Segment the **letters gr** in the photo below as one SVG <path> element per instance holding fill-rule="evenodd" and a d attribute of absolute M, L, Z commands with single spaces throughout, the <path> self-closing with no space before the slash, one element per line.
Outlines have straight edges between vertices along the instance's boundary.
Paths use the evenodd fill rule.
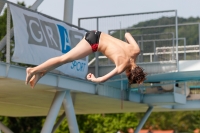
<path fill-rule="evenodd" d="M 35 45 L 48 47 L 57 50 L 61 51 L 60 44 L 59 36 L 56 25 L 55 24 L 40 20 L 37 18 L 30 16 L 24 15 L 24 17 L 26 21 L 27 27 L 27 31 L 29 36 L 28 40 L 28 44 L 33 44 Z"/>

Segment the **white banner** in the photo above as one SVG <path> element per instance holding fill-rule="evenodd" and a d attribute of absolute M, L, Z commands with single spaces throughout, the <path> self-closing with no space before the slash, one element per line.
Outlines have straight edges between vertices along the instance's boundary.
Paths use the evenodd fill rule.
<path fill-rule="evenodd" d="M 13 54 L 12 61 L 21 63 L 28 64 L 38 65 L 53 57 L 60 56 L 66 53 L 71 49 L 84 37 L 85 31 L 77 30 L 72 28 L 63 22 L 54 20 L 37 13 L 33 11 L 26 10 L 10 4 L 10 7 L 12 15 L 14 26 L 15 49 Z M 55 69 L 69 75 L 81 78 L 85 78 L 88 70 L 88 57 L 68 63 L 61 66 Z"/>

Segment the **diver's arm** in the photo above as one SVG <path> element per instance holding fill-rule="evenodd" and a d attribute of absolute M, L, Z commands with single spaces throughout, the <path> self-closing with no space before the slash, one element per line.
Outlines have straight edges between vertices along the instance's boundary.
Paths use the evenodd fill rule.
<path fill-rule="evenodd" d="M 115 75 L 120 74 L 118 73 L 122 73 L 118 70 L 120 69 L 116 67 L 114 69 L 107 74 L 101 77 L 95 78 L 95 76 L 94 75 L 90 73 L 87 75 L 87 79 L 93 82 L 99 83 L 107 81 L 109 79 Z"/>
<path fill-rule="evenodd" d="M 130 33 L 126 32 L 128 33 L 125 33 L 125 38 L 127 42 L 127 43 L 131 44 L 134 48 L 135 53 L 138 54 L 140 53 L 140 49 L 139 46 Z"/>

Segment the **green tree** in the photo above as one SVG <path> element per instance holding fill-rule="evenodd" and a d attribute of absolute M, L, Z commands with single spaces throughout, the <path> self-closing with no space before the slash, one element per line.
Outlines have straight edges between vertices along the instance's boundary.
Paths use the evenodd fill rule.
<path fill-rule="evenodd" d="M 172 130 L 172 129 L 179 132 L 192 132 L 196 129 L 199 129 L 200 127 L 200 111 L 179 111 L 177 112 L 153 112 L 148 119 L 143 128 L 148 129 L 151 127 L 155 130 Z M 140 119 L 141 119 L 144 114 L 142 113 L 138 113 L 136 114 L 139 120 Z"/>
<path fill-rule="evenodd" d="M 77 115 L 77 119 L 79 127 L 80 133 L 104 133 L 102 132 L 109 133 L 113 133 L 120 129 L 126 131 L 127 128 L 132 127 L 136 127 L 137 123 L 138 125 L 138 120 L 135 114 L 133 113 L 127 113 L 123 114 L 121 113 L 119 114 L 102 114 L 84 115 Z M 69 132 L 68 125 L 66 120 L 64 120 L 61 125 L 57 130 L 56 133 L 58 133 Z"/>

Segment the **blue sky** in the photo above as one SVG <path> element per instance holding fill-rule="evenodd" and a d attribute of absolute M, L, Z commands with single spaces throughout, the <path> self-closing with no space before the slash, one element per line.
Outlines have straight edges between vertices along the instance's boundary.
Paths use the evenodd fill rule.
<path fill-rule="evenodd" d="M 150 12 L 154 11 L 173 10 L 177 10 L 178 12 L 178 16 L 186 18 L 191 17 L 195 17 L 200 16 L 200 0 L 147 0 L 74 0 L 73 15 L 73 24 L 77 25 L 78 21 L 78 18 L 85 17 L 108 15 L 125 14 L 133 13 Z M 39 6 L 38 11 L 56 18 L 63 20 L 63 18 L 64 0 L 44 0 L 42 4 Z M 35 1 L 36 0 L 7 0 L 17 4 L 17 1 L 24 1 L 26 4 L 28 6 L 32 5 Z"/>

